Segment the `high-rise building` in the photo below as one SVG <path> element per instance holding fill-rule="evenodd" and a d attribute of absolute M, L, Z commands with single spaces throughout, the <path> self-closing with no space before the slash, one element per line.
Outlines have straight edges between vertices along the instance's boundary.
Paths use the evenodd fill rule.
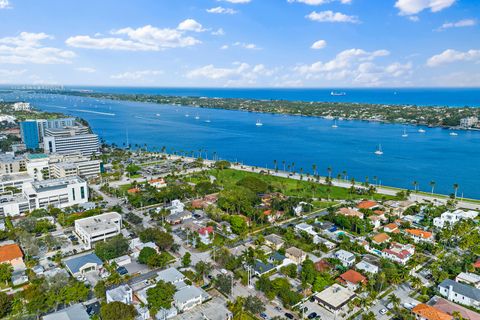
<path fill-rule="evenodd" d="M 80 153 L 83 155 L 91 155 L 99 152 L 99 142 L 98 135 L 94 134 L 83 134 L 79 135 L 75 135 L 63 137 L 48 136 L 44 137 L 44 151 L 47 153 L 52 153 L 67 154 Z"/>
<path fill-rule="evenodd" d="M 25 144 L 27 149 L 36 149 L 40 147 L 41 143 L 45 134 L 45 130 L 50 129 L 59 129 L 65 127 L 70 127 L 75 125 L 75 118 L 63 118 L 59 119 L 50 119 L 46 120 L 42 119 L 34 120 L 27 120 L 20 122 L 21 135 L 23 143 Z"/>

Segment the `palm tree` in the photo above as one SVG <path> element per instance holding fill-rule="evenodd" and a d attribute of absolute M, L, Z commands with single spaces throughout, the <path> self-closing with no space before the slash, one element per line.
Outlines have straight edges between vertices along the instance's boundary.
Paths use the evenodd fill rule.
<path fill-rule="evenodd" d="M 277 161 L 278 160 L 273 160 L 274 166 L 274 168 L 275 172 L 278 172 Z"/>
<path fill-rule="evenodd" d="M 347 171 L 345 170 L 343 170 L 342 173 L 345 180 L 347 180 Z"/>
<path fill-rule="evenodd" d="M 282 160 L 283 167 L 283 171 L 286 171 L 285 165 L 286 167 L 286 161 L 284 160 Z"/>
<path fill-rule="evenodd" d="M 396 296 L 396 295 L 392 293 L 392 294 L 389 295 L 388 298 L 389 303 L 393 303 L 392 304 L 396 310 L 397 307 L 398 309 L 398 307 L 400 303 L 400 298 Z"/>
<path fill-rule="evenodd" d="M 414 191 L 417 192 L 418 181 L 417 183 L 417 181 L 413 181 L 413 183 L 412 183 L 414 187 Z"/>
<path fill-rule="evenodd" d="M 315 164 L 312 165 L 313 175 L 316 176 L 317 165 Z"/>
<path fill-rule="evenodd" d="M 457 196 L 457 192 L 459 187 L 459 184 L 455 183 L 453 184 L 454 192 L 454 197 L 456 200 Z"/>
<path fill-rule="evenodd" d="M 434 192 L 434 190 L 436 183 L 436 182 L 432 180 L 433 181 L 430 181 L 429 185 L 430 185 L 432 189 L 431 190 L 431 194 L 435 193 Z"/>
<path fill-rule="evenodd" d="M 333 168 L 329 167 L 327 169 L 329 180 L 331 177 L 332 169 Z"/>

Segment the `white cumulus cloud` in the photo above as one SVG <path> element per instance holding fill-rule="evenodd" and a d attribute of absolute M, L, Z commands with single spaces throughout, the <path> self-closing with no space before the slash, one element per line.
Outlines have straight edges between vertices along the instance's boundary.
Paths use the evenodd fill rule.
<path fill-rule="evenodd" d="M 223 1 L 235 4 L 244 4 L 249 3 L 252 1 L 250 0 L 223 0 Z M 220 1 L 222 0 L 218 0 Z"/>
<path fill-rule="evenodd" d="M 105 50 L 103 49 L 132 51 L 158 51 L 170 48 L 177 48 L 194 46 L 201 43 L 201 41 L 191 36 L 185 35 L 186 29 L 182 30 L 167 28 L 157 28 L 150 25 L 137 28 L 133 28 L 129 27 L 112 31 L 110 37 L 93 37 L 85 35 L 72 36 L 66 40 L 66 44 L 72 47 Z M 182 28 L 186 28 L 195 26 L 190 22 L 183 24 Z"/>
<path fill-rule="evenodd" d="M 250 50 L 260 50 L 260 49 L 256 44 L 250 43 L 239 42 L 235 42 L 234 44 L 233 42 L 233 46 L 235 46 Z"/>
<path fill-rule="evenodd" d="M 40 64 L 57 64 L 70 63 L 75 56 L 74 52 L 53 47 L 50 47 L 43 45 L 43 41 L 53 39 L 53 37 L 44 33 L 36 33 L 22 32 L 17 36 L 0 38 L 0 63 L 9 64 L 23 64 L 27 63 Z"/>
<path fill-rule="evenodd" d="M 424 10 L 429 10 L 432 12 L 438 12 L 451 6 L 455 3 L 456 0 L 396 0 L 395 7 L 400 10 L 400 15 L 414 15 L 419 13 Z"/>
<path fill-rule="evenodd" d="M 318 5 L 322 5 L 330 3 L 337 0 L 335 0 L 287 0 L 288 3 L 293 3 L 298 2 L 296 3 L 301 3 L 314 6 Z M 340 2 L 343 4 L 349 4 L 353 1 L 351 0 L 338 0 Z"/>
<path fill-rule="evenodd" d="M 11 8 L 11 6 L 9 2 L 9 0 L 0 0 L 0 9 L 6 9 Z"/>
<path fill-rule="evenodd" d="M 447 49 L 441 53 L 433 56 L 427 60 L 427 66 L 431 67 L 435 67 L 446 64 L 462 61 L 480 61 L 480 50 L 476 50 L 472 49 L 465 52 L 458 51 L 453 49 Z"/>
<path fill-rule="evenodd" d="M 315 42 L 314 42 L 311 47 L 313 49 L 321 49 L 326 47 L 327 43 L 325 40 L 319 40 Z"/>
<path fill-rule="evenodd" d="M 205 30 L 201 24 L 195 20 L 193 19 L 186 19 L 178 25 L 177 29 L 179 30 L 186 31 L 201 32 L 205 31 Z"/>
<path fill-rule="evenodd" d="M 235 10 L 230 8 L 226 8 L 219 6 L 205 10 L 209 13 L 218 14 L 235 14 L 239 12 Z"/>
<path fill-rule="evenodd" d="M 358 18 L 359 17 L 344 14 L 339 12 L 334 12 L 330 10 L 318 12 L 314 11 L 310 13 L 310 14 L 306 16 L 309 19 L 313 21 L 322 22 L 333 22 L 354 23 L 358 23 L 360 22 Z"/>

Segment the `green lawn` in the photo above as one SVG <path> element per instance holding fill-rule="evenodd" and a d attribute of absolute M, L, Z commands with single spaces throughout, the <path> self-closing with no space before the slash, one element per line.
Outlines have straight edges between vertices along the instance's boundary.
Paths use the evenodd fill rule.
<path fill-rule="evenodd" d="M 370 198 L 370 196 L 362 195 L 350 194 L 348 189 L 334 186 L 329 186 L 313 182 L 297 180 L 249 172 L 230 169 L 224 170 L 212 170 L 207 172 L 207 174 L 216 176 L 219 184 L 227 187 L 235 185 L 241 179 L 248 176 L 254 176 L 263 180 L 273 187 L 276 190 L 280 191 L 286 195 L 296 197 L 310 197 L 335 200 L 342 199 L 357 199 Z M 373 199 L 380 200 L 384 198 L 389 199 L 393 199 L 395 197 L 378 194 L 373 195 Z"/>

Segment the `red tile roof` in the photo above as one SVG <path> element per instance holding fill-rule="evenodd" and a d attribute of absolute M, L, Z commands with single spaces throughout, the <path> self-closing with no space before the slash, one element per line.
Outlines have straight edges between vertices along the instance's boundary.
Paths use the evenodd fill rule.
<path fill-rule="evenodd" d="M 207 226 L 209 227 L 204 227 L 198 230 L 198 233 L 203 235 L 207 235 L 208 234 L 213 233 L 214 229 L 213 230 L 213 226 Z"/>
<path fill-rule="evenodd" d="M 346 282 L 352 283 L 356 285 L 357 284 L 362 283 L 366 281 L 366 277 L 365 277 L 357 271 L 351 269 L 340 275 L 340 278 Z"/>
<path fill-rule="evenodd" d="M 422 303 L 412 308 L 412 313 L 413 313 L 420 316 L 421 318 L 429 320 L 450 320 L 454 318 L 448 314 L 428 305 Z"/>
<path fill-rule="evenodd" d="M 405 229 L 405 233 L 406 232 L 414 236 L 419 237 L 426 239 L 430 239 L 432 237 L 432 233 L 430 232 L 418 229 Z"/>
<path fill-rule="evenodd" d="M 357 205 L 357 208 L 362 209 L 370 209 L 377 206 L 378 204 L 377 202 L 368 200 L 365 200 L 361 202 Z"/>
<path fill-rule="evenodd" d="M 20 248 L 17 244 L 9 244 L 0 247 L 0 263 L 9 262 L 15 259 L 19 258 L 23 258 L 23 254 Z"/>

